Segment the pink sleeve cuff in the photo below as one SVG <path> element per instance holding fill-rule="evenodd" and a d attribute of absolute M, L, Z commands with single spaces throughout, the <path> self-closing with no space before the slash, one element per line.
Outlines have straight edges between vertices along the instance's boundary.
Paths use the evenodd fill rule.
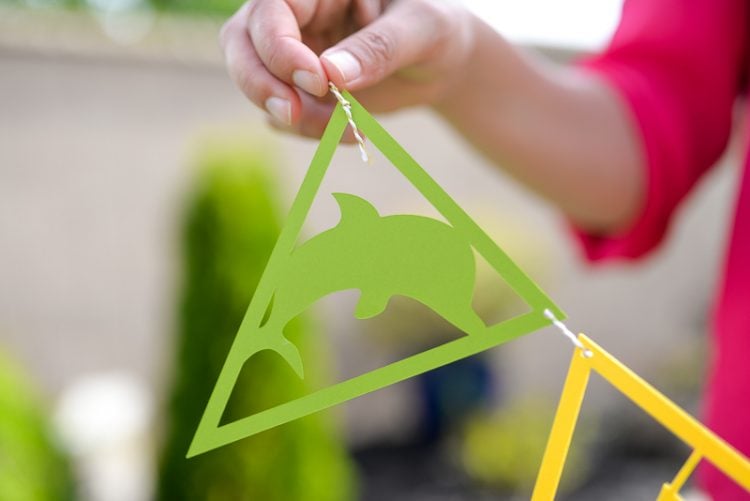
<path fill-rule="evenodd" d="M 635 65 L 604 58 L 593 58 L 579 64 L 586 71 L 592 71 L 605 79 L 622 98 L 641 141 L 644 162 L 646 189 L 644 196 L 644 205 L 639 215 L 627 229 L 616 234 L 600 235 L 588 233 L 573 226 L 573 232 L 581 246 L 585 257 L 591 261 L 614 259 L 632 260 L 646 255 L 661 243 L 667 231 L 672 210 L 688 190 L 690 182 L 685 175 L 686 152 L 681 146 L 682 127 L 679 116 L 674 113 L 678 103 L 670 102 L 659 90 L 658 82 L 654 82 L 654 71 L 648 78 Z"/>

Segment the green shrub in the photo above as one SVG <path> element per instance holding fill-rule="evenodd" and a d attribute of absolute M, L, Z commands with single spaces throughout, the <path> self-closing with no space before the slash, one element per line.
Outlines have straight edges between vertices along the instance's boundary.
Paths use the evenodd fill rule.
<path fill-rule="evenodd" d="M 553 405 L 546 400 L 522 399 L 511 402 L 491 413 L 477 415 L 469 422 L 464 431 L 461 455 L 464 468 L 471 478 L 485 485 L 494 487 L 502 491 L 527 494 L 531 491 L 537 476 L 555 412 Z M 588 422 L 589 426 L 579 426 L 566 459 L 565 474 L 562 478 L 561 491 L 566 492 L 579 485 L 586 477 L 590 460 L 589 451 L 592 423 Z"/>
<path fill-rule="evenodd" d="M 251 148 L 224 144 L 207 150 L 201 158 L 197 187 L 189 200 L 183 234 L 183 284 L 174 380 L 166 422 L 166 443 L 161 460 L 157 499 L 167 500 L 342 501 L 354 498 L 352 469 L 343 445 L 324 414 L 314 415 L 187 460 L 185 454 L 248 304 L 279 233 L 279 225 L 268 167 L 272 165 L 266 156 Z M 321 339 L 313 334 L 309 318 L 298 318 L 286 328 L 286 336 L 298 346 L 306 362 L 305 381 L 300 380 L 281 358 L 267 352 L 256 355 L 244 367 L 225 413 L 224 422 L 229 422 L 307 393 L 322 383 Z"/>
<path fill-rule="evenodd" d="M 198 14 L 221 15 L 229 15 L 235 12 L 244 2 L 240 0 L 151 0 L 150 3 L 156 7 L 167 11 L 188 12 Z"/>
<path fill-rule="evenodd" d="M 38 396 L 20 369 L 0 349 L 0 500 L 17 501 L 57 501 L 73 499 L 73 481 L 68 462 L 61 453 L 52 437 L 45 409 L 39 403 Z"/>

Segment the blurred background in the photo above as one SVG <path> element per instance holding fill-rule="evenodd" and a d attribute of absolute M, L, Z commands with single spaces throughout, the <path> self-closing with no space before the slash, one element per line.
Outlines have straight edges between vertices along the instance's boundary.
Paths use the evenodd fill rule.
<path fill-rule="evenodd" d="M 528 499 L 572 350 L 566 339 L 548 329 L 341 406 L 189 460 L 183 457 L 250 297 L 317 144 L 268 130 L 263 115 L 246 101 L 226 77 L 216 39 L 220 24 L 240 3 L 233 0 L 0 0 L 0 500 L 265 500 L 274 501 Z M 645 262 L 592 268 L 582 262 L 562 219 L 486 162 L 426 109 L 415 109 L 381 117 L 384 126 L 570 316 L 569 327 L 585 332 L 693 414 L 699 413 L 706 354 L 706 325 L 732 203 L 737 161 L 732 150 L 681 209 L 666 244 Z M 328 297 L 287 329 L 312 365 L 303 382 L 272 358 L 256 357 L 244 368 L 224 417 L 230 421 L 461 336 L 446 323 L 410 300 L 394 301 L 383 315 L 364 322 L 352 319 L 356 295 L 341 293 Z M 592 380 L 564 479 L 562 499 L 653 499 L 688 454 L 674 438 L 597 377 Z M 616 25 L 620 0 L 474 2 L 466 4 L 515 41 L 563 62 L 600 48 Z M 339 214 L 330 192 L 345 190 L 365 196 L 383 213 L 435 213 L 377 152 L 373 167 L 362 166 L 354 149 L 341 147 L 305 226 L 307 236 L 333 226 Z M 485 320 L 496 321 L 524 311 L 524 307 L 480 259 L 474 307 Z"/>

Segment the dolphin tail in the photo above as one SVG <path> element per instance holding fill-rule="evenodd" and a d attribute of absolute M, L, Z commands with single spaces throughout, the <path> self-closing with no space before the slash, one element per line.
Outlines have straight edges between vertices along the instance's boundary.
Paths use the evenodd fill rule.
<path fill-rule="evenodd" d="M 304 379 L 304 370 L 302 361 L 299 350 L 294 344 L 284 338 L 280 344 L 273 349 L 284 358 L 286 362 L 290 365 L 300 379 Z"/>

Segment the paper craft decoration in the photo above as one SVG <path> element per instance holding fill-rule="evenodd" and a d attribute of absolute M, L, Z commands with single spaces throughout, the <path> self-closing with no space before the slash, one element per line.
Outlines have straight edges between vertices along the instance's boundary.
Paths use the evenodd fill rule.
<path fill-rule="evenodd" d="M 347 124 L 347 118 L 340 104 L 335 109 L 304 179 L 214 388 L 187 455 L 191 457 L 338 404 L 485 350 L 551 324 L 543 312 L 548 309 L 562 320 L 564 314 L 514 263 L 350 94 L 344 93 L 359 129 L 448 222 L 412 215 L 381 216 L 372 204 L 358 196 L 342 193 L 333 194 L 340 208 L 341 220 L 336 226 L 298 245 L 300 232 Z M 282 335 L 287 322 L 326 295 L 345 289 L 360 289 L 361 295 L 355 313 L 356 318 L 369 318 L 382 312 L 392 295 L 403 295 L 421 302 L 464 332 L 466 336 L 250 416 L 222 425 L 220 421 L 244 363 L 263 350 L 270 350 L 281 356 L 300 377 L 304 377 L 304 364 L 296 347 Z M 473 250 L 485 259 L 530 308 L 529 312 L 494 325 L 485 325 L 471 307 L 475 270 Z M 371 168 L 390 168 L 378 165 Z"/>
<path fill-rule="evenodd" d="M 591 371 L 596 372 L 681 440 L 694 450 L 671 482 L 663 485 L 657 501 L 672 501 L 681 500 L 679 492 L 701 459 L 706 459 L 750 493 L 750 461 L 612 356 L 585 335 L 579 334 L 578 339 L 583 345 L 583 350 L 577 348 L 574 353 L 532 496 L 532 501 L 547 501 L 555 498 L 563 468 Z M 585 349 L 589 351 L 590 356 L 584 356 Z"/>

